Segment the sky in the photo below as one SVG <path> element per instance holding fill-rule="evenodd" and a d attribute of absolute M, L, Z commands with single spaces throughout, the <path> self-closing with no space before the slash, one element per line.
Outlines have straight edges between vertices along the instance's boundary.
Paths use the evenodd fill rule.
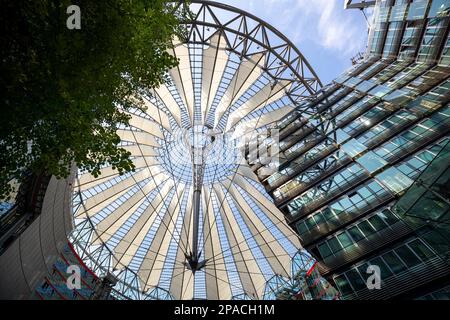
<path fill-rule="evenodd" d="M 219 0 L 219 2 L 231 5 L 253 14 L 265 21 L 287 36 L 303 54 L 310 63 L 324 84 L 328 83 L 351 66 L 351 59 L 359 52 L 364 52 L 367 44 L 367 38 L 368 28 L 367 23 L 362 12 L 358 10 L 344 10 L 344 0 Z"/>

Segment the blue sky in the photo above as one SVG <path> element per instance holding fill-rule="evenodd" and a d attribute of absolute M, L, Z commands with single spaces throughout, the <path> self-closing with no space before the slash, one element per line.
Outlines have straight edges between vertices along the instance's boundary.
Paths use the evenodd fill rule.
<path fill-rule="evenodd" d="M 234 6 L 249 12 L 263 19 L 283 33 L 297 46 L 314 68 L 325 85 L 351 66 L 351 58 L 361 51 L 365 51 L 367 40 L 367 23 L 362 13 L 358 10 L 344 10 L 344 0 L 218 0 L 220 2 Z"/>

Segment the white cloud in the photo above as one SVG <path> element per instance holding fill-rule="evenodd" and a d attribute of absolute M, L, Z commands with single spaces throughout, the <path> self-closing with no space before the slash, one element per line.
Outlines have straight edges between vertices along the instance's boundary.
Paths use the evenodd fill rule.
<path fill-rule="evenodd" d="M 357 53 L 365 51 L 367 43 L 367 26 L 363 16 L 358 10 L 344 10 L 344 0 L 216 0 L 219 2 L 228 4 L 247 11 L 264 20 L 284 34 L 300 49 L 315 69 L 324 82 L 330 81 L 338 74 L 350 66 L 351 60 Z M 370 20 L 371 12 L 367 12 Z"/>
<path fill-rule="evenodd" d="M 347 56 L 353 55 L 365 49 L 367 38 L 367 30 L 362 22 L 362 13 L 360 19 L 355 18 L 357 12 L 352 12 L 343 9 L 343 0 L 251 0 L 243 2 L 242 0 L 221 0 L 253 13 L 262 18 L 290 37 L 292 41 L 300 45 L 305 45 L 306 42 L 312 43 L 335 53 Z"/>
<path fill-rule="evenodd" d="M 350 14 L 350 11 L 343 10 L 343 1 L 337 0 L 294 0 L 289 2 L 296 3 L 296 9 L 290 11 L 292 15 L 296 15 L 297 20 L 301 26 L 306 32 L 306 39 L 299 40 L 311 40 L 326 49 L 331 50 L 348 55 L 355 54 L 364 49 L 367 39 L 367 30 L 364 25 L 361 25 L 361 21 L 356 21 L 355 16 Z"/>
<path fill-rule="evenodd" d="M 367 36 L 367 29 L 361 27 L 361 20 L 357 21 L 352 14 L 348 11 L 343 10 L 343 0 L 264 0 L 264 2 L 278 3 L 279 8 L 284 8 L 281 15 L 283 20 L 282 24 L 287 24 L 297 29 L 294 35 L 294 41 L 302 43 L 306 41 L 312 41 L 325 49 L 346 55 L 350 55 L 355 54 L 365 48 Z"/>

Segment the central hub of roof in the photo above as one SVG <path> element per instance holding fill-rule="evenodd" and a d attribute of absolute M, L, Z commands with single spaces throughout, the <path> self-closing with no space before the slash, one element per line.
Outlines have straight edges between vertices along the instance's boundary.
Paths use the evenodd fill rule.
<path fill-rule="evenodd" d="M 194 126 L 188 130 L 188 142 L 191 147 L 195 149 L 203 149 L 207 147 L 209 145 L 214 142 L 214 135 L 212 135 L 211 130 L 205 126 L 201 125 L 196 125 Z"/>
<path fill-rule="evenodd" d="M 193 165 L 203 165 L 205 170 L 204 183 L 208 184 L 220 181 L 232 174 L 237 165 L 240 154 L 236 148 L 236 141 L 229 135 L 221 134 L 202 125 L 196 125 L 188 129 L 183 129 L 179 128 L 175 130 L 162 142 L 162 146 L 158 149 L 159 157 L 159 161 L 163 168 L 179 181 L 190 184 L 192 183 L 192 171 Z"/>

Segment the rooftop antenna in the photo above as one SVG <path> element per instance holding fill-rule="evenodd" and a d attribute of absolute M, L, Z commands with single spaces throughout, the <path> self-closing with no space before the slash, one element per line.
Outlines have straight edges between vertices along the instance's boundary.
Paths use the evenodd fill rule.
<path fill-rule="evenodd" d="M 376 2 L 377 1 L 371 0 L 359 0 L 361 1 L 353 0 L 344 0 L 344 9 L 356 9 L 360 10 L 363 14 L 367 24 L 368 30 L 367 32 L 369 33 L 371 28 L 371 25 L 365 11 L 367 8 L 375 6 Z M 363 61 L 364 57 L 363 53 L 359 52 L 356 56 L 351 59 L 352 63 L 352 66 L 358 64 L 362 59 Z"/>

